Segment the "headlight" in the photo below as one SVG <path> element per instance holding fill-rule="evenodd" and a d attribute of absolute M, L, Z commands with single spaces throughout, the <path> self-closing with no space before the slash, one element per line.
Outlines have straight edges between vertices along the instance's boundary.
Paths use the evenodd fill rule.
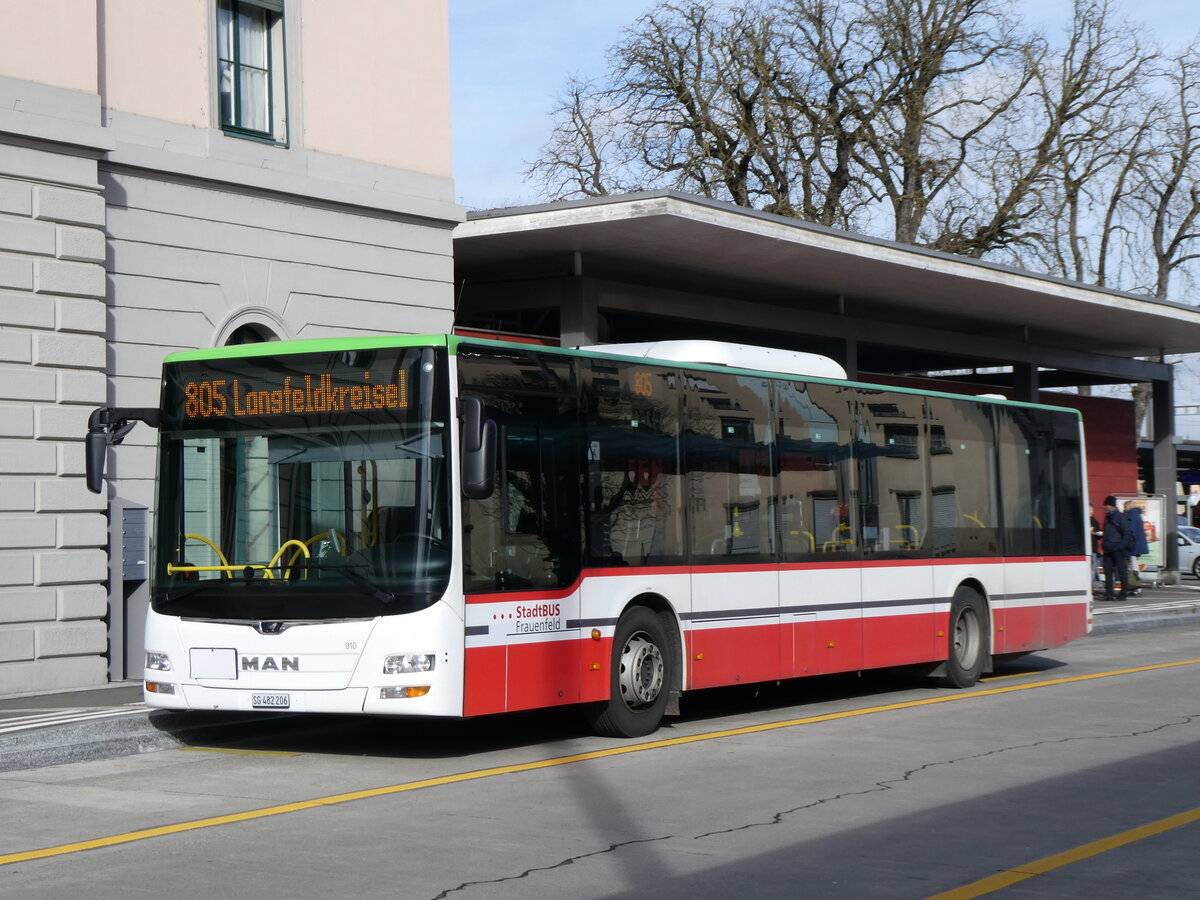
<path fill-rule="evenodd" d="M 436 658 L 435 654 L 398 654 L 386 656 L 383 667 L 383 673 L 389 675 L 406 674 L 428 672 L 434 669 Z"/>
<path fill-rule="evenodd" d="M 161 671 L 171 671 L 172 667 L 168 655 L 165 653 L 150 651 L 146 651 L 146 659 L 145 668 L 150 670 Z"/>

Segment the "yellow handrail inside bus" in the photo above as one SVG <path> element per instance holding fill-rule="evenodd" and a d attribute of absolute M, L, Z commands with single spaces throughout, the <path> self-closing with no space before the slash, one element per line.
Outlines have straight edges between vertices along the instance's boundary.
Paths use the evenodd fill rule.
<path fill-rule="evenodd" d="M 223 572 L 232 574 L 244 572 L 247 568 L 263 572 L 264 579 L 271 579 L 275 576 L 262 564 L 236 565 L 194 566 L 177 566 L 168 562 L 166 569 L 168 575 L 197 572 Z"/>
<path fill-rule="evenodd" d="M 919 549 L 920 545 L 920 538 L 919 531 L 916 526 L 908 525 L 899 525 L 896 530 L 900 532 L 911 530 L 914 536 L 910 539 L 897 538 L 896 543 L 905 545 L 902 549 Z"/>
<path fill-rule="evenodd" d="M 189 540 L 197 540 L 209 546 L 214 552 L 224 566 L 229 566 L 228 560 L 218 546 L 213 541 L 202 535 L 190 533 L 185 534 L 185 543 Z"/>
<path fill-rule="evenodd" d="M 285 542 L 266 566 L 261 564 L 232 565 L 227 562 L 223 565 L 215 566 L 177 566 L 169 562 L 166 568 L 168 575 L 196 572 L 227 572 L 231 574 L 241 572 L 250 569 L 262 572 L 264 579 L 271 579 L 275 577 L 271 571 L 278 563 L 287 547 L 292 546 L 298 546 L 298 556 L 301 552 L 305 558 L 310 558 L 308 547 L 301 541 L 294 539 Z M 285 581 L 290 579 L 290 569 L 284 576 Z"/>
<path fill-rule="evenodd" d="M 849 534 L 851 531 L 851 526 L 845 523 L 841 523 L 833 529 L 830 540 L 824 543 L 822 552 L 826 552 L 841 547 L 853 547 L 853 537 L 839 538 L 839 534 Z"/>
<path fill-rule="evenodd" d="M 345 537 L 337 531 L 328 531 L 317 534 L 303 542 L 306 547 L 310 547 L 318 541 L 332 537 L 336 545 L 340 544 L 340 551 L 342 556 L 348 556 L 348 547 Z M 289 567 L 293 566 L 298 560 L 301 554 L 298 549 L 287 563 Z"/>
<path fill-rule="evenodd" d="M 282 557 L 286 549 L 290 546 L 296 546 L 298 549 L 298 553 L 302 553 L 305 559 L 311 558 L 308 546 L 303 542 L 297 539 L 290 539 L 282 544 L 276 554 L 267 565 L 267 569 L 274 568 Z M 285 580 L 290 578 L 291 571 L 290 566 L 288 570 L 285 574 Z"/>
<path fill-rule="evenodd" d="M 962 514 L 962 517 L 977 524 L 981 528 L 986 528 L 984 522 L 978 517 L 974 515 L 970 514 Z"/>

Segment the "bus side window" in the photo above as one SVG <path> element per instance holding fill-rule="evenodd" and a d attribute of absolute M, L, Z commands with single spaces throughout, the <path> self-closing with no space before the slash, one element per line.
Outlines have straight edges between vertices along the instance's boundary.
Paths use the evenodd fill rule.
<path fill-rule="evenodd" d="M 590 565 L 611 566 L 664 565 L 682 562 L 681 478 L 679 460 L 679 416 L 678 377 L 675 370 L 602 359 L 591 361 L 586 389 L 587 422 L 585 435 L 587 468 L 586 498 L 588 554 Z"/>
<path fill-rule="evenodd" d="M 770 382 L 763 377 L 704 372 L 687 374 L 685 451 L 691 532 L 691 558 L 699 562 L 720 562 L 735 556 L 741 562 L 773 560 L 776 546 L 771 522 L 774 488 L 771 454 L 771 403 Z"/>
<path fill-rule="evenodd" d="M 857 436 L 854 447 L 859 497 L 859 535 L 864 553 L 877 558 L 929 557 L 930 493 L 928 489 L 926 467 L 928 448 L 923 397 L 914 395 L 894 393 L 868 388 L 855 388 Z"/>
<path fill-rule="evenodd" d="M 970 401 L 933 397 L 926 400 L 930 433 L 930 459 L 932 507 L 930 549 L 934 557 L 986 557 L 999 555 L 1001 551 L 999 521 L 1000 501 L 992 418 L 989 408 Z"/>
<path fill-rule="evenodd" d="M 1001 505 L 1005 555 L 1026 557 L 1040 554 L 1042 523 L 1039 515 L 1037 494 L 1048 487 L 1042 482 L 1046 473 L 1041 463 L 1039 424 L 1030 409 L 1021 407 L 1000 407 L 995 412 L 998 443 Z"/>
<path fill-rule="evenodd" d="M 779 382 L 776 393 L 777 420 L 776 449 L 778 458 L 780 491 L 778 506 L 779 528 L 784 560 L 790 561 L 848 556 L 857 551 L 857 541 L 853 530 L 850 506 L 852 470 L 850 460 L 847 389 L 827 385 Z"/>
<path fill-rule="evenodd" d="M 543 531 L 543 496 L 542 491 L 545 474 L 542 468 L 540 449 L 542 437 L 540 427 L 511 427 L 502 428 L 500 489 L 502 494 L 504 521 L 504 531 L 508 534 L 540 535 Z"/>

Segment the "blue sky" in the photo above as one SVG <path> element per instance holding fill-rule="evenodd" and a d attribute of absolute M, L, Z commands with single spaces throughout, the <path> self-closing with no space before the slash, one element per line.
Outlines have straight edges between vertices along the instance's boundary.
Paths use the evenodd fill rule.
<path fill-rule="evenodd" d="M 598 76 L 606 70 L 605 50 L 618 39 L 621 29 L 654 4 L 647 0 L 450 0 L 454 169 L 457 200 L 474 210 L 536 201 L 532 186 L 523 183 L 522 174 L 548 135 L 548 112 L 569 75 Z M 1200 33 L 1200 0 L 1126 0 L 1121 4 L 1127 18 L 1143 21 L 1164 41 L 1186 40 Z M 1062 27 L 1070 8 L 1069 0 L 1025 0 L 1031 10 L 1027 19 L 1051 31 Z"/>

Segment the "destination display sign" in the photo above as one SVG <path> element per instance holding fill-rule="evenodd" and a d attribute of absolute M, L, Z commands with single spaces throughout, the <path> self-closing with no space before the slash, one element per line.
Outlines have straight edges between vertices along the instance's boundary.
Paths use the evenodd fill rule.
<path fill-rule="evenodd" d="M 252 383 L 241 378 L 184 380 L 180 384 L 183 402 L 183 415 L 186 420 L 199 420 L 278 415 L 296 415 L 348 411 L 406 410 L 409 404 L 408 372 L 397 368 L 395 380 L 381 381 L 367 370 L 351 378 L 339 376 L 336 381 L 331 373 L 286 375 L 272 382 L 266 377 L 256 377 Z"/>

